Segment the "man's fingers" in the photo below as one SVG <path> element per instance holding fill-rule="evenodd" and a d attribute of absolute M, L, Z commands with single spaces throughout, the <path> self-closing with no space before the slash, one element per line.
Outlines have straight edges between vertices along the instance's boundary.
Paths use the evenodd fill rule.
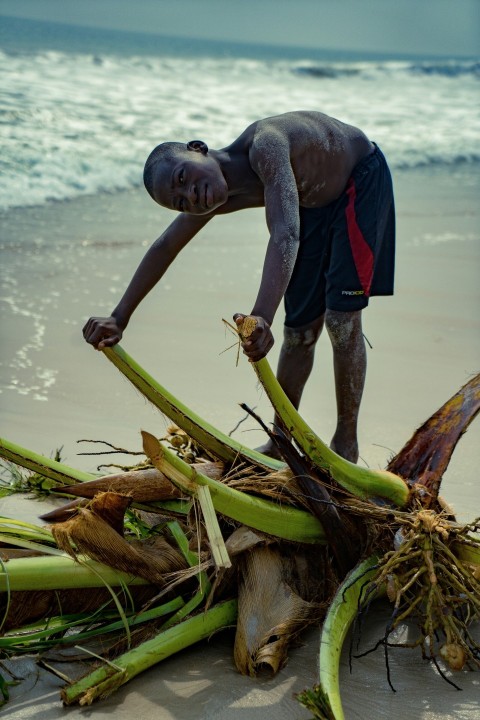
<path fill-rule="evenodd" d="M 105 318 L 95 317 L 91 317 L 84 326 L 83 331 L 83 335 L 86 342 L 92 345 L 97 349 L 100 349 L 117 344 L 122 339 L 122 328 L 118 326 L 116 320 L 112 317 Z"/>
<path fill-rule="evenodd" d="M 265 357 L 272 347 L 274 343 L 273 337 L 269 334 L 268 336 L 262 337 L 260 341 L 255 343 L 244 343 L 243 346 L 244 350 L 244 354 L 251 360 L 255 362 Z"/>
<path fill-rule="evenodd" d="M 267 355 L 274 343 L 274 339 L 269 326 L 263 318 L 259 317 L 255 317 L 256 325 L 248 337 L 242 342 L 242 346 L 244 353 L 250 361 L 257 362 Z M 239 328 L 247 316 L 240 313 L 234 313 L 233 318 Z"/>
<path fill-rule="evenodd" d="M 245 353 L 250 361 L 255 362 L 257 362 L 262 359 L 266 356 L 269 350 L 270 349 L 262 350 L 255 351 L 255 353 Z"/>
<path fill-rule="evenodd" d="M 242 324 L 243 321 L 246 316 L 243 314 L 239 313 L 235 313 L 233 316 L 233 319 L 234 321 L 238 326 Z"/>
<path fill-rule="evenodd" d="M 86 323 L 83 328 L 82 331 L 85 338 L 86 340 L 89 335 L 91 330 L 92 321 L 92 318 L 90 318 Z"/>
<path fill-rule="evenodd" d="M 106 347 L 110 347 L 115 345 L 120 341 L 121 337 L 117 334 L 103 339 L 98 343 L 97 348 L 98 350 L 102 350 Z"/>
<path fill-rule="evenodd" d="M 86 338 L 87 342 L 96 346 L 103 340 L 105 339 L 105 332 L 103 328 L 96 326 L 98 327 L 92 328 Z"/>

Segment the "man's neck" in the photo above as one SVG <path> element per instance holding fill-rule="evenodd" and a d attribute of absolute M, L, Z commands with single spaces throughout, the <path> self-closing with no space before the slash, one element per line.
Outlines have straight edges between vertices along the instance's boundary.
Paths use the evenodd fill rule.
<path fill-rule="evenodd" d="M 253 171 L 250 165 L 248 154 L 244 152 L 232 151 L 229 147 L 221 150 L 210 150 L 211 153 L 218 163 L 227 183 L 229 192 L 229 196 L 242 195 L 250 195 L 258 191 L 260 181 L 257 175 Z"/>

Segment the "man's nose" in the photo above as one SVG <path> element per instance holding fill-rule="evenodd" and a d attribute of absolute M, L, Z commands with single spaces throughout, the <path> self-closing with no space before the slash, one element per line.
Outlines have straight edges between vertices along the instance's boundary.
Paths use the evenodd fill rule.
<path fill-rule="evenodd" d="M 188 190 L 187 197 L 188 200 L 191 205 L 196 205 L 198 200 L 198 194 L 197 190 L 196 185 L 192 183 L 189 188 Z"/>

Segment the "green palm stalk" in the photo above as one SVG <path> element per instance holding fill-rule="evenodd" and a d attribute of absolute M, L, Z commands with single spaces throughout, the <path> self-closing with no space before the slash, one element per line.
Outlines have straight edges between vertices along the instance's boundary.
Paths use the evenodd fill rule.
<path fill-rule="evenodd" d="M 149 457 L 153 465 L 162 472 L 178 487 L 190 495 L 196 495 L 199 486 L 205 486 L 209 488 L 215 510 L 225 516 L 268 534 L 288 540 L 306 543 L 325 543 L 325 535 L 319 520 L 309 513 L 289 506 L 283 506 L 261 498 L 246 494 L 203 475 L 190 465 L 183 461 L 162 444 L 151 434 L 142 431 L 145 452 Z"/>
<path fill-rule="evenodd" d="M 407 483 L 398 476 L 386 471 L 363 468 L 342 458 L 327 446 L 314 432 L 303 419 L 286 395 L 275 376 L 267 359 L 252 363 L 256 373 L 268 396 L 276 413 L 288 431 L 305 454 L 313 463 L 324 471 L 341 486 L 356 496 L 366 499 L 382 498 L 391 502 L 400 507 L 406 506 L 410 498 L 410 493 Z M 239 332 L 241 338 L 248 338 L 256 326 L 256 320 L 248 315 L 244 320 Z"/>
<path fill-rule="evenodd" d="M 325 471 L 340 485 L 353 494 L 364 499 L 382 498 L 390 501 L 400 507 L 407 506 L 410 496 L 410 492 L 407 484 L 402 478 L 387 471 L 361 467 L 339 456 L 324 443 L 307 424 L 287 397 L 275 376 L 267 359 L 264 358 L 256 363 L 252 363 L 259 379 L 265 389 L 275 411 L 299 446 L 315 465 Z"/>
<path fill-rule="evenodd" d="M 78 562 L 63 554 L 45 557 L 27 557 L 19 559 L 12 559 L 5 563 L 0 574 L 0 592 L 38 590 L 56 590 L 74 588 L 85 588 L 126 585 L 143 585 L 148 584 L 146 580 L 115 570 L 108 566 L 85 557 Z"/>
<path fill-rule="evenodd" d="M 9 461 L 15 464 L 26 468 L 41 475 L 52 479 L 63 485 L 72 485 L 95 479 L 95 475 L 75 469 L 67 465 L 41 455 L 8 441 L 4 438 L 0 438 L 0 456 Z"/>
<path fill-rule="evenodd" d="M 104 698 L 134 677 L 148 668 L 175 653 L 209 637 L 214 633 L 231 625 L 236 620 L 237 608 L 237 600 L 232 600 L 220 603 L 209 610 L 196 615 L 164 631 L 110 662 L 106 663 L 75 683 L 64 688 L 61 694 L 65 706 L 77 703 L 81 705 L 89 705 L 97 698 Z"/>
<path fill-rule="evenodd" d="M 225 434 L 201 418 L 177 399 L 164 388 L 124 351 L 120 344 L 112 348 L 104 348 L 103 353 L 142 394 L 163 413 L 173 421 L 190 437 L 214 456 L 228 462 L 233 462 L 238 459 L 264 468 L 277 469 L 284 467 L 284 463 L 266 456 L 243 445 Z"/>
<path fill-rule="evenodd" d="M 111 633 L 125 630 L 125 623 L 130 628 L 158 619 L 168 614 L 176 612 L 185 604 L 180 596 L 162 605 L 143 612 L 131 611 L 119 620 L 114 618 L 119 616 L 101 609 L 92 614 L 81 613 L 68 616 L 64 615 L 39 622 L 32 626 L 6 632 L 0 639 L 0 651 L 13 655 L 39 653 L 51 647 L 71 645 Z M 96 625 L 91 629 L 83 630 L 83 626 Z M 74 633 L 70 632 L 76 629 L 79 631 Z"/>
<path fill-rule="evenodd" d="M 340 694 L 340 662 L 343 644 L 350 628 L 357 614 L 361 595 L 366 582 L 373 576 L 378 560 L 378 556 L 372 556 L 366 560 L 360 563 L 356 567 L 346 578 L 337 591 L 327 613 L 322 630 L 320 643 L 319 666 L 320 684 L 297 695 L 299 702 L 312 712 L 314 717 L 320 720 L 344 720 L 344 716 Z"/>

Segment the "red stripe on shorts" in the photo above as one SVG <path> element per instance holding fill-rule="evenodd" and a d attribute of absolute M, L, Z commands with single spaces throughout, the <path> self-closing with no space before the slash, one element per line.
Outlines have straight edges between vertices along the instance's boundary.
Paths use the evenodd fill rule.
<path fill-rule="evenodd" d="M 366 296 L 369 297 L 373 275 L 374 261 L 374 256 L 372 251 L 365 239 L 357 223 L 355 209 L 356 189 L 352 177 L 348 183 L 346 190 L 348 198 L 348 203 L 345 211 L 346 215 L 348 234 L 353 257 L 359 279 Z"/>

